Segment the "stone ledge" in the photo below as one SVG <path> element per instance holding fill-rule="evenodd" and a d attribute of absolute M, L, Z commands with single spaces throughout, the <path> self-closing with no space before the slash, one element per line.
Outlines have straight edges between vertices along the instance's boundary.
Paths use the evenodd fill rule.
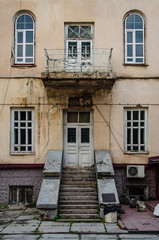
<path fill-rule="evenodd" d="M 36 207 L 40 209 L 57 209 L 58 205 L 59 192 L 60 184 L 60 179 L 53 179 L 49 178 L 51 179 L 45 179 L 43 180 L 41 188 L 37 202 L 37 203 Z"/>
<path fill-rule="evenodd" d="M 48 151 L 48 152 L 45 165 L 44 168 L 43 173 L 45 176 L 54 177 L 60 177 L 61 175 L 62 158 L 62 151 L 60 150 L 54 150 L 52 151 Z"/>
<path fill-rule="evenodd" d="M 109 151 L 105 150 L 97 150 L 99 151 L 95 151 L 95 155 L 96 165 L 97 176 L 98 178 L 103 177 L 110 176 L 114 176 L 114 171 L 113 167 L 112 162 Z"/>

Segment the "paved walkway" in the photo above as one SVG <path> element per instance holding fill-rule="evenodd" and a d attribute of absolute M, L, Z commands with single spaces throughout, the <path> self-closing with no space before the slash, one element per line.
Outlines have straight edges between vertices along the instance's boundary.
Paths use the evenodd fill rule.
<path fill-rule="evenodd" d="M 0 240 L 40 240 L 38 239 L 47 240 L 51 239 L 55 240 L 104 240 L 116 240 L 120 239 L 123 240 L 159 240 L 159 220 L 158 218 L 153 217 L 152 213 L 148 209 L 146 213 L 140 213 L 135 210 L 137 209 L 132 209 L 128 206 L 124 206 L 126 214 L 121 215 L 122 222 L 126 225 L 127 229 L 125 230 L 121 229 L 117 223 L 113 224 L 103 223 L 96 223 L 64 222 L 46 221 L 42 221 L 38 220 L 39 213 L 37 209 L 31 208 L 26 208 L 23 206 L 10 206 L 0 211 Z M 139 230 L 142 231 L 158 231 L 154 233 L 150 232 L 147 235 L 137 231 Z M 130 231 L 135 231 L 133 235 Z M 138 224 L 140 221 L 140 225 Z"/>

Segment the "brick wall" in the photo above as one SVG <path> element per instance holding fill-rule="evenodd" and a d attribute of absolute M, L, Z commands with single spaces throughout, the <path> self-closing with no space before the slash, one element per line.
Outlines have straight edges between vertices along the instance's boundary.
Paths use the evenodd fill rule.
<path fill-rule="evenodd" d="M 37 200 L 43 178 L 43 169 L 29 169 L 26 168 L 22 169 L 0 169 L 0 204 L 9 202 L 9 186 L 33 186 L 33 199 L 36 200 Z"/>
<path fill-rule="evenodd" d="M 115 168 L 115 180 L 118 193 L 119 197 L 119 199 L 122 195 L 126 193 L 126 186 L 134 186 L 132 185 L 139 186 L 148 186 L 148 196 L 150 200 L 152 199 L 156 199 L 156 178 L 155 180 L 156 175 L 156 171 L 155 167 L 145 168 L 146 169 L 145 172 L 146 175 L 145 178 L 134 178 L 136 179 L 131 178 L 127 178 L 126 173 L 126 167 L 121 167 L 119 168 Z"/>

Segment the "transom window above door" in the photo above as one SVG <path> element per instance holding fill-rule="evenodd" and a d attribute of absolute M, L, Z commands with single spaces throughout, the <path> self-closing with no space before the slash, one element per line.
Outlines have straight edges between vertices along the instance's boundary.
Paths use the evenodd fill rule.
<path fill-rule="evenodd" d="M 90 112 L 68 112 L 67 115 L 67 123 L 90 123 Z"/>

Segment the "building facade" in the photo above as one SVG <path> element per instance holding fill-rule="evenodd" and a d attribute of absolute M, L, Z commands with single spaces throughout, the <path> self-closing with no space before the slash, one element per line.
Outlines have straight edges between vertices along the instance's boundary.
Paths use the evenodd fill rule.
<path fill-rule="evenodd" d="M 32 193 L 35 201 L 37 199 L 43 177 L 42 172 L 48 150 L 63 150 L 63 166 L 94 166 L 94 150 L 109 150 L 115 171 L 115 179 L 119 197 L 126 194 L 144 199 L 159 199 L 159 170 L 158 159 L 159 151 L 158 147 L 159 137 L 158 121 L 159 117 L 159 75 L 157 47 L 159 43 L 159 29 L 157 24 L 159 4 L 156 0 L 149 1 L 145 0 L 80 0 L 54 0 L 50 1 L 34 0 L 0 0 L 1 36 L 0 81 L 0 175 L 1 182 L 0 187 L 0 203 L 12 203 L 28 201 Z"/>

